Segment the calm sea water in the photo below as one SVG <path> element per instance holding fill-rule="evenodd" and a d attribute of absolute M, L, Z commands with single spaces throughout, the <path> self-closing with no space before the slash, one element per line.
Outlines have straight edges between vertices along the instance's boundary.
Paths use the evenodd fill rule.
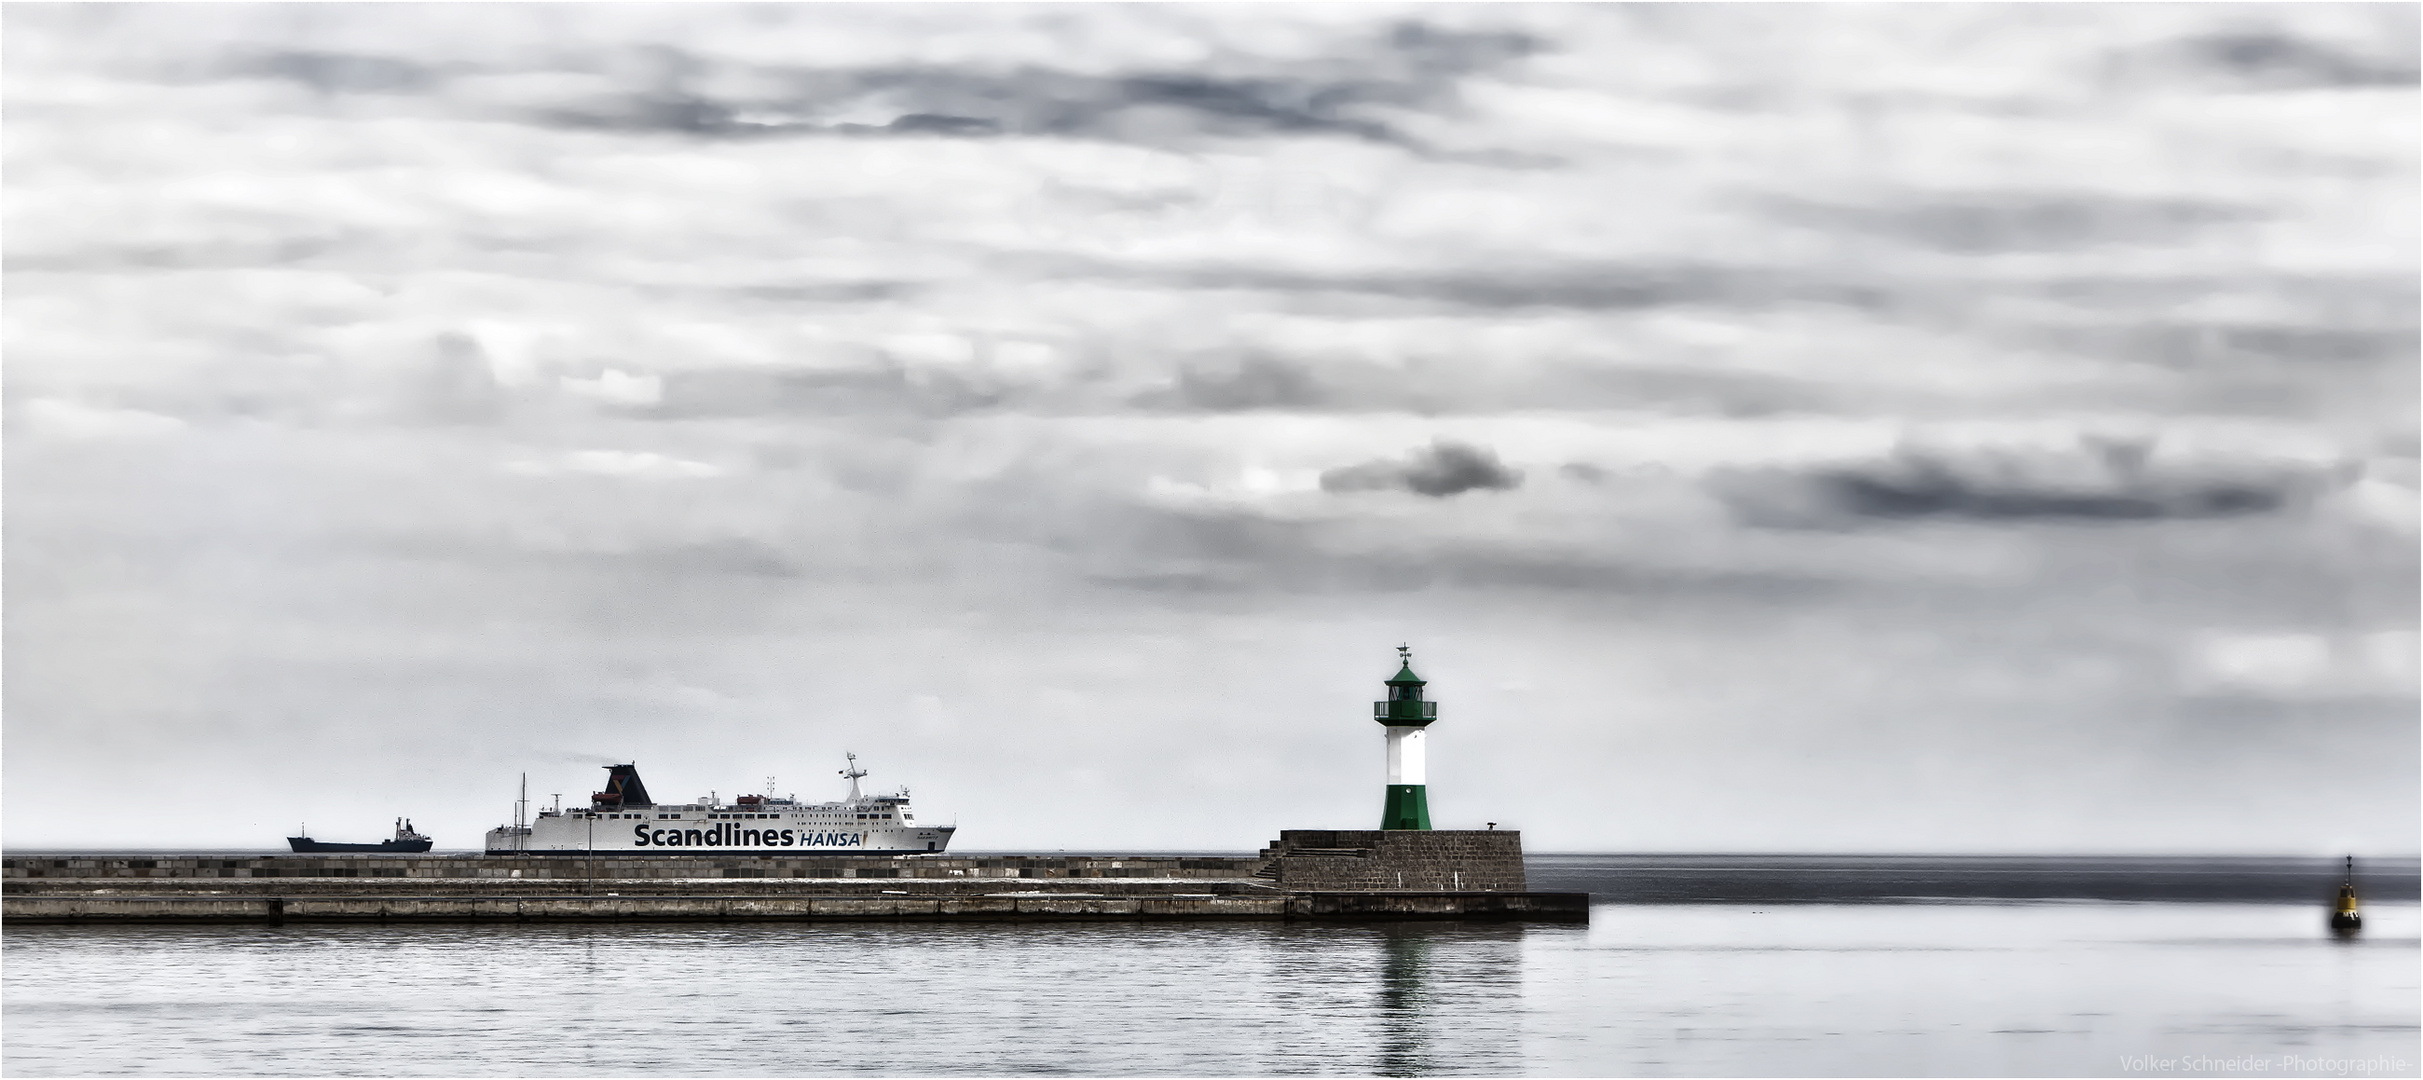
<path fill-rule="evenodd" d="M 1924 903 L 1615 903 L 1596 905 L 1590 926 L 1097 924 L 12 928 L 6 934 L 0 1066 L 11 1075 L 778 1075 L 957 1074 L 1200 1075 L 2130 1074 L 2138 1057 L 2265 1063 L 2265 1075 L 2416 1075 L 2422 1061 L 2417 906 L 2374 902 L 2360 940 L 2330 939 L 2314 904 L 1970 899 Z"/>

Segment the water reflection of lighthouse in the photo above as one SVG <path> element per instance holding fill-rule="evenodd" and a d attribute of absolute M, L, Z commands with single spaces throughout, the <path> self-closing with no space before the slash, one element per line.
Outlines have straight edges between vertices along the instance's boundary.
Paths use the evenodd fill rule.
<path fill-rule="evenodd" d="M 1377 981 L 1373 999 L 1376 1041 L 1369 1070 L 1379 1076 L 1414 1076 L 1462 1073 L 1513 1075 L 1523 1071 L 1522 1008 L 1523 936 L 1532 929 L 1516 925 L 1443 926 L 1432 924 L 1398 924 L 1373 930 Z"/>

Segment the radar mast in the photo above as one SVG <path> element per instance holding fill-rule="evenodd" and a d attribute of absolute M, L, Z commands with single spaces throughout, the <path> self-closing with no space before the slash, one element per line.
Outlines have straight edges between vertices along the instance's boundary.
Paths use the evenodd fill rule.
<path fill-rule="evenodd" d="M 862 798 L 858 780 L 870 774 L 856 767 L 855 754 L 846 752 L 845 755 L 848 760 L 848 767 L 839 773 L 850 781 L 847 802 L 854 803 L 860 802 Z"/>

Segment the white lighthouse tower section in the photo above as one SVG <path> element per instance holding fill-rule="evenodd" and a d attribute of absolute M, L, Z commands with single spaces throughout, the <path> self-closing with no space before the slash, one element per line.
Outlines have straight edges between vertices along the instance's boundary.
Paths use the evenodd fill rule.
<path fill-rule="evenodd" d="M 1426 729 L 1418 727 L 1403 727 L 1391 726 L 1386 728 L 1386 736 L 1388 785 L 1426 785 Z"/>

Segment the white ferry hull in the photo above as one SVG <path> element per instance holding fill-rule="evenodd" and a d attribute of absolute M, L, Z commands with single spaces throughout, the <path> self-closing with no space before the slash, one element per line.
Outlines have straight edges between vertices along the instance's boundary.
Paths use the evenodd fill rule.
<path fill-rule="evenodd" d="M 518 838 L 510 826 L 489 831 L 485 850 L 492 854 L 541 854 L 688 855 L 709 854 L 788 855 L 844 854 L 865 855 L 937 854 L 947 849 L 954 827 L 841 828 L 773 818 L 740 820 L 657 819 L 652 815 L 599 815 L 595 820 L 575 815 L 538 819 Z"/>
<path fill-rule="evenodd" d="M 722 854 L 777 855 L 857 854 L 862 855 L 941 854 L 946 848 L 956 827 L 918 825 L 905 789 L 890 795 L 862 796 L 856 780 L 866 775 L 850 754 L 851 767 L 841 774 L 851 781 L 846 799 L 813 804 L 772 796 L 743 795 L 727 801 L 712 796 L 687 802 L 659 803 L 650 798 L 634 764 L 611 765 L 607 790 L 592 795 L 589 809 L 548 809 L 529 819 L 517 808 L 516 823 L 488 831 L 484 850 L 492 854 L 610 854 L 620 856 Z"/>

